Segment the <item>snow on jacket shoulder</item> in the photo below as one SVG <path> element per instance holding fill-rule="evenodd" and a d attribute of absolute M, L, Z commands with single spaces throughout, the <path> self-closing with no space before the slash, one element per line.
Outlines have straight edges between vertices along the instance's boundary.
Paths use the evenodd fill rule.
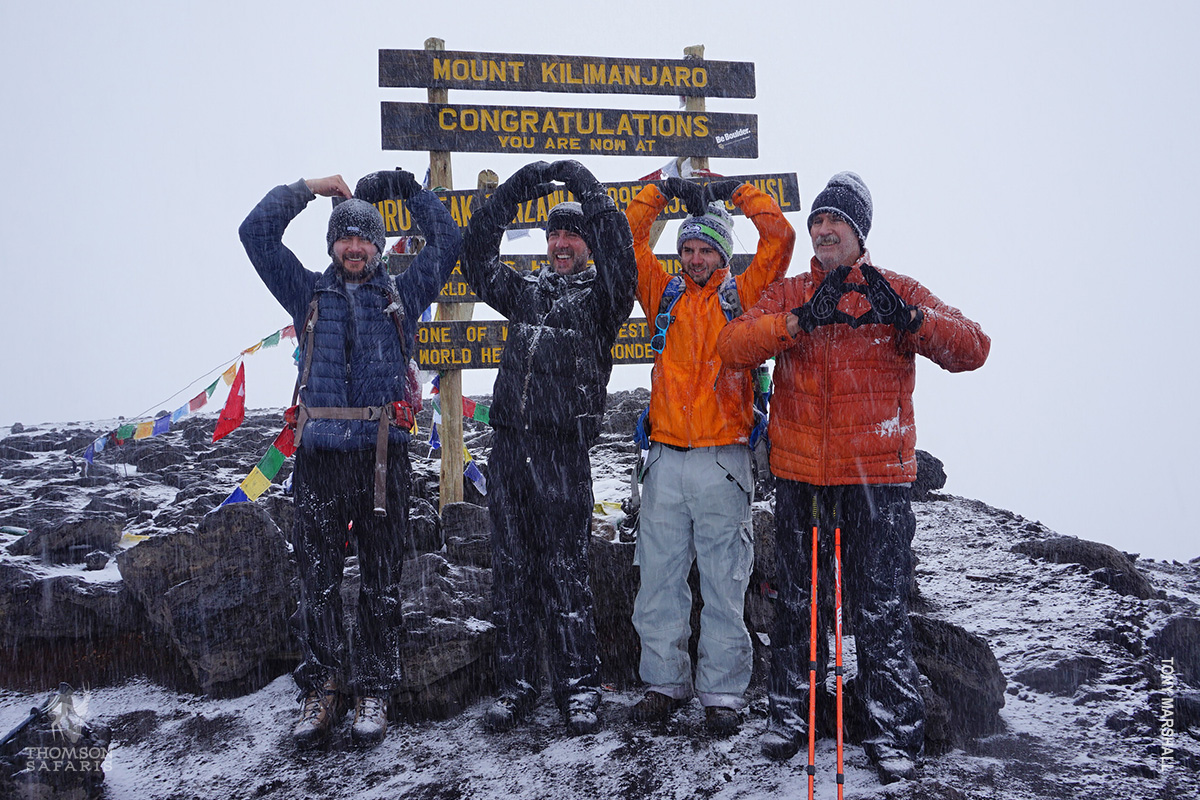
<path fill-rule="evenodd" d="M 753 423 L 753 390 L 749 371 L 758 363 L 734 367 L 723 363 L 717 352 L 717 336 L 727 323 L 717 292 L 728 271 L 720 268 L 701 287 L 684 274 L 685 292 L 675 306 L 663 353 L 657 355 L 652 370 L 652 387 L 649 419 L 651 440 L 682 447 L 706 447 L 748 442 Z M 755 257 L 746 271 L 736 277 L 742 308 L 750 308 L 769 284 L 786 275 L 796 235 L 772 197 L 747 184 L 736 191 L 732 200 L 758 229 L 759 241 Z M 638 298 L 652 327 L 663 293 L 672 276 L 663 271 L 649 244 L 650 228 L 669 200 L 651 183 L 636 196 L 627 209 L 638 267 Z"/>
<path fill-rule="evenodd" d="M 300 341 L 302 365 L 307 357 L 308 342 L 303 327 L 311 299 L 318 298 L 317 318 L 313 333 L 310 375 L 306 386 L 301 388 L 300 401 L 311 407 L 366 407 L 407 400 L 408 361 L 415 348 L 415 333 L 420 314 L 436 297 L 457 261 L 462 237 L 443 204 L 427 190 L 405 202 L 427 245 L 404 273 L 394 277 L 379 268 L 369 280 L 349 288 L 332 264 L 323 273 L 309 272 L 281 241 L 288 223 L 315 197 L 302 181 L 274 189 L 260 202 L 241 225 L 239 233 L 250 260 L 268 288 L 293 319 Z M 306 425 L 301 447 L 340 451 L 373 449 L 378 423 L 360 420 L 313 419 Z M 402 340 L 389 310 L 388 283 L 393 283 L 402 302 L 404 335 Z M 393 426 L 389 433 L 391 441 L 405 441 L 407 432 Z"/>
<path fill-rule="evenodd" d="M 535 273 L 511 270 L 500 258 L 500 242 L 506 227 L 516 214 L 516 204 L 500 203 L 494 195 L 472 217 L 464 244 L 463 273 L 479 297 L 509 320 L 508 333 L 494 387 L 490 418 L 493 427 L 527 430 L 590 443 L 599 435 L 612 365 L 611 346 L 633 307 L 636 272 L 628 223 L 610 200 L 584 206 L 584 239 L 595 244 L 591 250 L 594 267 L 574 275 L 560 276 L 548 267 Z"/>
<path fill-rule="evenodd" d="M 826 325 L 792 339 L 786 329 L 786 315 L 809 300 L 827 273 L 813 257 L 810 272 L 773 284 L 751 310 L 723 330 L 718 342 L 721 355 L 731 365 L 752 365 L 777 355 L 770 419 L 771 470 L 778 477 L 819 485 L 910 483 L 916 477 L 916 434 L 912 397 L 915 381 L 915 355 L 923 355 L 952 373 L 976 369 L 986 361 L 991 341 L 976 323 L 941 301 L 914 279 L 883 269 L 879 270 L 905 302 L 921 308 L 925 319 L 916 333 L 900 333 L 890 325 L 864 325 L 854 330 L 846 324 Z M 852 291 L 843 296 L 837 308 L 857 317 L 870 309 L 865 296 Z M 848 277 L 847 282 L 866 283 L 857 266 Z"/>

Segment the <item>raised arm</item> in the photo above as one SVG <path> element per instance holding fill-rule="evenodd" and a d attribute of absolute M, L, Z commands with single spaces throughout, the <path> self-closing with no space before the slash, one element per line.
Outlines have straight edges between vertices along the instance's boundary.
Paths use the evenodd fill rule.
<path fill-rule="evenodd" d="M 305 180 L 299 180 L 292 184 L 276 186 L 258 203 L 239 227 L 239 237 L 254 268 L 272 294 L 294 320 L 302 321 L 318 275 L 304 268 L 297 257 L 283 244 L 282 238 L 287 226 L 316 195 Z M 335 191 L 336 181 L 341 181 L 340 175 L 322 179 L 314 179 L 313 184 L 324 191 Z"/>
<path fill-rule="evenodd" d="M 585 240 L 591 243 L 592 257 L 597 273 L 595 288 L 597 322 L 614 340 L 619 329 L 631 312 L 635 297 L 637 268 L 628 221 L 592 174 L 577 161 L 561 161 L 552 165 L 551 173 L 557 180 L 561 180 L 581 204 L 584 220 Z"/>
<path fill-rule="evenodd" d="M 637 270 L 637 297 L 648 319 L 652 319 L 658 312 L 658 300 L 671 276 L 666 273 L 651 249 L 649 238 L 652 225 L 667 204 L 669 198 L 654 183 L 645 186 L 631 202 L 625 212 L 631 233 Z"/>
<path fill-rule="evenodd" d="M 462 272 L 480 299 L 510 319 L 517 313 L 519 298 L 525 287 L 523 278 L 500 260 L 500 243 L 505 230 L 516 214 L 519 203 L 547 194 L 551 190 L 546 173 L 550 166 L 545 162 L 537 162 L 524 166 L 497 188 L 479 210 L 472 216 L 463 245 Z"/>
<path fill-rule="evenodd" d="M 743 309 L 755 305 L 769 284 L 784 277 L 789 267 L 796 237 L 794 230 L 773 198 L 750 184 L 722 181 L 709 184 L 709 190 L 715 199 L 730 199 L 756 227 L 759 237 L 756 253 L 750 265 L 736 280 Z"/>

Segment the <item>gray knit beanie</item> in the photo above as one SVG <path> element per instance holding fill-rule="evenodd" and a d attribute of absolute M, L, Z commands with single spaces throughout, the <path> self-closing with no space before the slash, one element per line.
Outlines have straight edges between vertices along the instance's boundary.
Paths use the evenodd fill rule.
<path fill-rule="evenodd" d="M 334 243 L 341 238 L 356 236 L 371 241 L 376 247 L 380 256 L 385 252 L 386 237 L 384 220 L 375 206 L 362 200 L 352 198 L 343 201 L 335 206 L 330 218 L 327 236 L 328 253 L 332 256 Z"/>

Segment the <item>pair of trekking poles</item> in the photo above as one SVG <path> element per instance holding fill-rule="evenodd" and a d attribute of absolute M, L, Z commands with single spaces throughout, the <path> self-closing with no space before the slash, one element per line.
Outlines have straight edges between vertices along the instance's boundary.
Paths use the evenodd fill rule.
<path fill-rule="evenodd" d="M 818 496 L 814 494 L 812 502 L 812 532 L 811 555 L 809 694 L 808 713 L 808 800 L 813 800 L 816 770 L 815 763 L 818 632 L 818 543 L 820 527 Z M 842 643 L 842 580 L 841 555 L 840 501 L 834 501 L 834 572 L 835 594 L 834 622 L 835 640 L 836 726 L 836 779 L 838 800 L 843 800 L 844 777 L 843 758 L 843 666 Z"/>

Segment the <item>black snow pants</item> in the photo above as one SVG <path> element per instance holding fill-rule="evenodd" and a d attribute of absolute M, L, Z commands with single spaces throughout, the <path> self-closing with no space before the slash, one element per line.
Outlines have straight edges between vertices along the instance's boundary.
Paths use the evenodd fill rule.
<path fill-rule="evenodd" d="M 292 541 L 300 579 L 300 604 L 292 623 L 300 630 L 304 660 L 293 674 L 302 692 L 319 688 L 330 675 L 356 696 L 387 694 L 400 685 L 400 645 L 404 637 L 400 584 L 401 572 L 409 541 L 410 464 L 406 445 L 393 442 L 388 446 L 386 517 L 375 516 L 373 495 L 375 466 L 375 451 L 342 452 L 298 449 L 294 473 L 295 518 Z M 352 641 L 345 632 L 341 588 L 348 541 L 356 543 L 361 581 Z"/>
<path fill-rule="evenodd" d="M 882 746 L 897 748 L 915 757 L 921 753 L 924 740 L 925 706 L 920 690 L 919 673 L 912 654 L 913 636 L 908 614 L 910 578 L 913 564 L 911 542 L 916 530 L 909 486 L 869 485 L 823 487 L 781 479 L 776 482 L 776 573 L 778 594 L 772 637 L 772 666 L 768 685 L 772 726 L 800 737 L 807 734 L 810 637 L 810 601 L 813 498 L 816 494 L 821 519 L 818 556 L 818 598 L 833 597 L 834 504 L 840 502 L 843 585 L 843 609 L 854 635 L 858 669 L 857 683 L 867 710 L 868 730 L 863 743 L 869 754 Z M 817 686 L 824 687 L 829 661 L 830 603 L 819 602 L 818 621 Z"/>
<path fill-rule="evenodd" d="M 584 442 L 498 428 L 489 459 L 489 505 L 492 527 L 494 621 L 498 629 L 496 657 L 500 690 L 530 704 L 540 691 L 543 642 L 555 701 L 562 708 L 574 692 L 599 689 L 599 660 L 587 556 L 593 503 L 590 462 L 587 446 Z"/>

